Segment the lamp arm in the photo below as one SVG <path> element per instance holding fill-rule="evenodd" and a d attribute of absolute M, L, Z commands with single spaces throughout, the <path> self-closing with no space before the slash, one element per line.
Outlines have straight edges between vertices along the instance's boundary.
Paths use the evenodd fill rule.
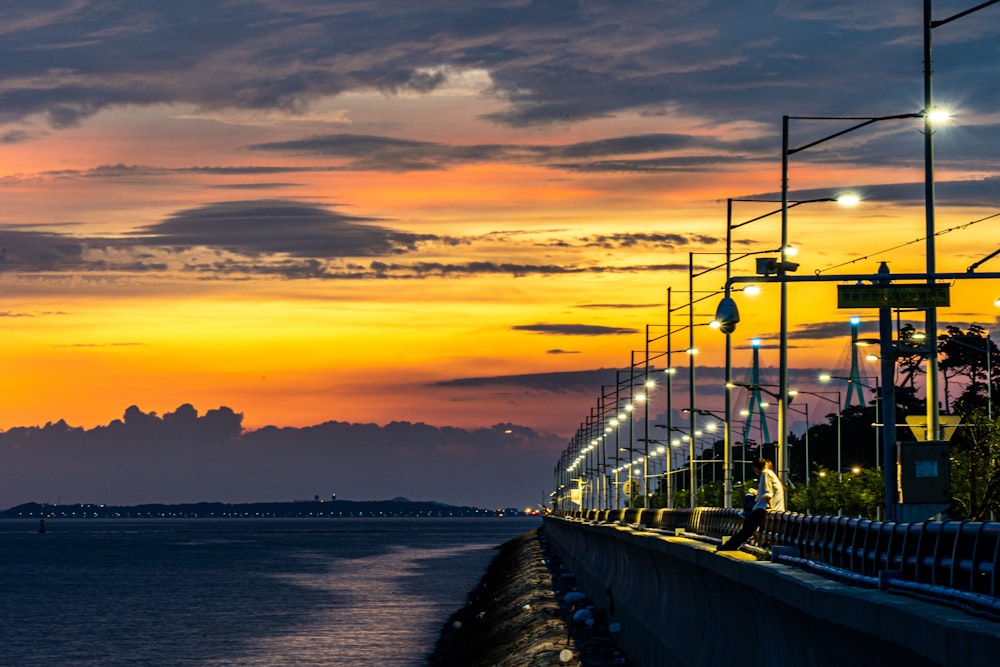
<path fill-rule="evenodd" d="M 891 120 L 923 117 L 923 113 L 908 113 L 894 115 L 868 118 L 859 123 L 840 131 L 819 139 L 797 148 L 790 148 L 786 151 L 786 155 L 791 155 L 802 151 L 874 123 L 886 120 Z M 814 119 L 823 120 L 836 120 L 836 118 L 826 117 L 817 117 Z M 799 119 L 812 119 L 809 117 L 795 117 Z"/>
<path fill-rule="evenodd" d="M 954 15 L 948 18 L 930 22 L 930 28 L 936 28 L 946 24 L 998 2 L 1000 2 L 1000 0 L 988 0 L 988 1 Z"/>

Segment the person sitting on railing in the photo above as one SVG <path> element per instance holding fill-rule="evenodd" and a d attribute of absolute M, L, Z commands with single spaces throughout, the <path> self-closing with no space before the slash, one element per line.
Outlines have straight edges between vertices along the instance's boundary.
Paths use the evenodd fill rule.
<path fill-rule="evenodd" d="M 717 547 L 717 551 L 729 551 L 739 549 L 754 533 L 763 523 L 768 511 L 785 511 L 784 488 L 773 467 L 773 462 L 764 458 L 758 458 L 752 463 L 754 472 L 759 476 L 757 492 L 752 510 L 744 515 L 744 522 L 742 528 L 721 545 Z"/>

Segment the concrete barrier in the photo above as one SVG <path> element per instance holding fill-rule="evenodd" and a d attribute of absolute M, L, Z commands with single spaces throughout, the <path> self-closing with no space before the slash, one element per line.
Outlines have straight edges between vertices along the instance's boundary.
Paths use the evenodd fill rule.
<path fill-rule="evenodd" d="M 664 665 L 744 665 L 845 667 L 859 665 L 874 667 L 957 665 L 968 667 L 995 665 L 1000 651 L 1000 623 L 984 620 L 955 609 L 884 592 L 851 587 L 799 569 L 775 563 L 760 562 L 744 552 L 715 553 L 711 544 L 634 529 L 622 524 L 596 524 L 551 517 L 545 519 L 544 530 L 552 547 L 575 575 L 582 590 L 620 624 L 624 650 L 635 664 L 656 667 Z"/>

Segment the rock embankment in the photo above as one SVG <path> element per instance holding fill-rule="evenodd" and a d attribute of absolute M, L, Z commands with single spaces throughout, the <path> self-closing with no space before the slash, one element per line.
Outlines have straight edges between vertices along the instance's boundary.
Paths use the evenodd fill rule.
<path fill-rule="evenodd" d="M 428 660 L 429 667 L 538 667 L 556 665 L 599 667 L 628 664 L 614 642 L 614 624 L 605 611 L 591 607 L 582 594 L 575 591 L 572 574 L 566 571 L 546 546 L 543 530 L 529 532 L 502 545 L 479 585 L 470 594 L 466 606 L 451 617 L 443 628 L 435 650 Z"/>

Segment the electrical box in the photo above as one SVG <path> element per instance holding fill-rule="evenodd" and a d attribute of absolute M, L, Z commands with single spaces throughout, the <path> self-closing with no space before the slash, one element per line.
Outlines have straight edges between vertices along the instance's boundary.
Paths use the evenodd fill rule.
<path fill-rule="evenodd" d="M 949 445 L 947 441 L 897 442 L 899 472 L 900 504 L 949 503 L 951 498 L 950 479 L 950 464 Z"/>

